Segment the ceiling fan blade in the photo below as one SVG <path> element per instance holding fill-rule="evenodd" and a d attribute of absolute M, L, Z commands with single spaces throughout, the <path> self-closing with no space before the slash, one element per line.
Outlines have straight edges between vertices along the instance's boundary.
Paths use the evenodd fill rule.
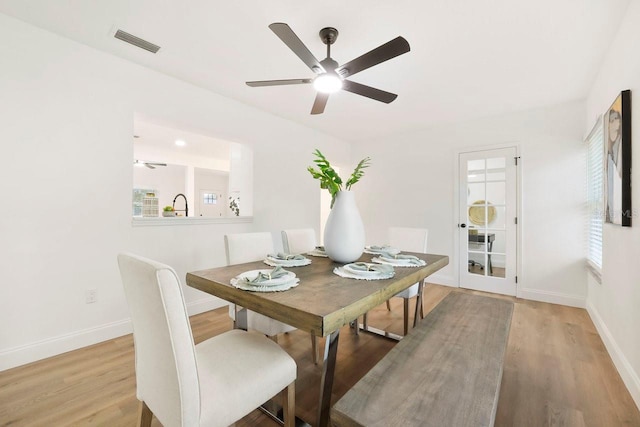
<path fill-rule="evenodd" d="M 285 85 L 304 84 L 312 83 L 313 79 L 287 79 L 283 80 L 278 80 L 256 81 L 252 81 L 246 82 L 247 85 L 252 87 L 273 86 Z"/>
<path fill-rule="evenodd" d="M 393 93 L 388 92 L 365 85 L 351 81 L 347 80 L 343 80 L 343 85 L 342 89 L 350 92 L 356 94 L 363 96 L 382 102 L 386 103 L 390 103 L 396 99 L 398 95 Z"/>
<path fill-rule="evenodd" d="M 409 43 L 402 37 L 398 37 L 390 41 L 337 68 L 336 71 L 342 78 L 346 78 L 366 69 L 383 62 L 410 51 Z"/>
<path fill-rule="evenodd" d="M 328 93 L 324 93 L 318 92 L 313 105 L 311 112 L 312 115 L 322 114 L 324 111 L 329 95 Z"/>
<path fill-rule="evenodd" d="M 326 72 L 320 63 L 304 44 L 287 24 L 283 23 L 272 23 L 269 27 L 312 71 L 318 74 Z"/>

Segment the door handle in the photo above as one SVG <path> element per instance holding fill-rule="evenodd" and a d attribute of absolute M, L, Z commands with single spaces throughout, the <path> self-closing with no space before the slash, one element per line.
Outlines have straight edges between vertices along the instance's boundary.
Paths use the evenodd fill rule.
<path fill-rule="evenodd" d="M 466 228 L 466 224 L 462 223 L 464 224 L 460 224 L 459 227 L 462 228 Z"/>

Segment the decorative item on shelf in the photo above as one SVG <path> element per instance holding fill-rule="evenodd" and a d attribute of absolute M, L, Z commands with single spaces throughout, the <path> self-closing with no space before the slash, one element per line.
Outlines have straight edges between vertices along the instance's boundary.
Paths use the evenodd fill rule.
<path fill-rule="evenodd" d="M 230 196 L 229 199 L 230 200 L 229 207 L 231 211 L 236 215 L 234 216 L 239 216 L 240 209 L 239 207 L 239 203 L 240 197 L 235 198 Z"/>
<path fill-rule="evenodd" d="M 162 216 L 165 217 L 175 217 L 177 214 L 172 206 L 165 206 L 163 209 Z"/>
<path fill-rule="evenodd" d="M 147 193 L 143 199 L 142 214 L 143 217 L 158 217 L 159 208 L 158 205 L 158 198 L 155 197 L 155 193 Z"/>
<path fill-rule="evenodd" d="M 370 158 L 366 157 L 360 161 L 345 185 L 345 191 L 342 186 L 343 181 L 321 152 L 316 149 L 314 154 L 317 158 L 315 162 L 318 168 L 307 167 L 312 177 L 320 181 L 320 188 L 328 190 L 332 197 L 331 210 L 325 226 L 324 237 L 324 245 L 327 256 L 334 261 L 345 263 L 353 262 L 361 256 L 364 249 L 365 241 L 364 226 L 355 201 L 354 193 L 350 191 L 352 186 L 360 180 L 364 174 L 364 169 L 370 166 Z"/>

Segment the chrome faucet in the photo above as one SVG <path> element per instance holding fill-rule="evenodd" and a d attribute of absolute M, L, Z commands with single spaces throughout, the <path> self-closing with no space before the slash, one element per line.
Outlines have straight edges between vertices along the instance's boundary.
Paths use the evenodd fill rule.
<path fill-rule="evenodd" d="M 181 193 L 179 193 L 174 198 L 172 206 L 176 212 L 183 211 L 185 212 L 185 217 L 188 217 L 188 204 L 187 199 L 185 195 Z M 175 203 L 178 197 L 180 197 L 181 195 L 184 199 L 185 203 L 185 209 L 183 210 L 175 210 Z"/>

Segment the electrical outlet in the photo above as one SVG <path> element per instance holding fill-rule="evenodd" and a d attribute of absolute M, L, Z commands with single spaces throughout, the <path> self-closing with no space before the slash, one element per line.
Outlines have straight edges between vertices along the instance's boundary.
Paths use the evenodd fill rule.
<path fill-rule="evenodd" d="M 87 289 L 85 292 L 85 300 L 86 304 L 96 303 L 97 299 L 97 289 Z"/>

